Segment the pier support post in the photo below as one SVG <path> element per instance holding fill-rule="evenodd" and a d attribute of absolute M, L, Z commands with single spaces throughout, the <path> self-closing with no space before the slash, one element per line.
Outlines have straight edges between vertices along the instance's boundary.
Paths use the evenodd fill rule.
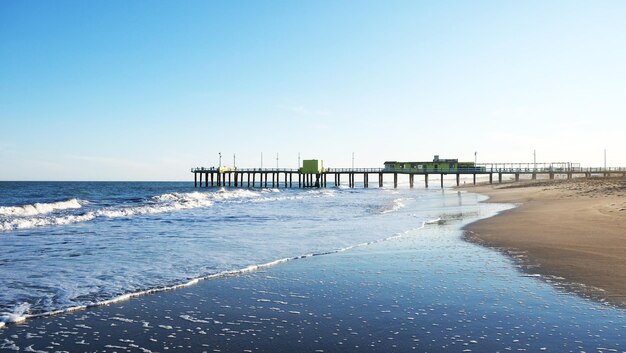
<path fill-rule="evenodd" d="M 194 172 L 194 187 L 197 187 L 197 174 L 198 173 Z"/>
<path fill-rule="evenodd" d="M 209 187 L 208 186 L 209 173 L 207 171 L 205 174 L 205 187 Z"/>
<path fill-rule="evenodd" d="M 414 186 L 414 174 L 409 174 L 409 180 L 410 188 L 412 189 Z"/>
<path fill-rule="evenodd" d="M 230 188 L 231 184 L 231 174 L 233 174 L 229 172 L 228 175 L 228 185 Z"/>
<path fill-rule="evenodd" d="M 532 175 L 532 180 L 536 180 L 537 176 L 536 173 L 533 172 Z"/>
<path fill-rule="evenodd" d="M 498 173 L 498 177 L 500 185 L 502 182 L 502 173 Z"/>
<path fill-rule="evenodd" d="M 460 184 L 460 174 L 457 173 L 456 176 L 456 186 L 458 187 Z"/>
<path fill-rule="evenodd" d="M 383 173 L 379 173 L 379 187 L 382 188 L 383 186 Z"/>
<path fill-rule="evenodd" d="M 549 173 L 549 179 L 552 180 L 554 179 L 554 173 Z"/>
<path fill-rule="evenodd" d="M 521 174 L 517 173 L 515 175 L 515 181 L 518 182 L 520 177 L 520 175 Z"/>
<path fill-rule="evenodd" d="M 444 173 L 440 174 L 440 185 L 443 190 L 444 184 L 444 174 L 442 174 Z"/>
<path fill-rule="evenodd" d="M 493 184 L 493 174 L 491 173 L 489 173 L 489 184 Z"/>
<path fill-rule="evenodd" d="M 396 173 L 394 173 L 394 188 L 397 188 L 398 186 L 398 174 Z"/>
<path fill-rule="evenodd" d="M 202 187 L 202 173 L 198 173 L 199 175 L 199 187 Z"/>
<path fill-rule="evenodd" d="M 367 173 L 364 173 L 363 177 L 364 183 L 364 188 L 368 188 L 368 177 Z"/>
<path fill-rule="evenodd" d="M 473 185 L 476 185 L 476 175 L 474 172 L 473 177 Z"/>
<path fill-rule="evenodd" d="M 211 176 L 211 187 L 215 186 L 214 185 L 214 174 L 212 171 Z"/>
<path fill-rule="evenodd" d="M 425 180 L 424 178 L 425 182 L 425 188 L 428 188 L 429 187 L 428 180 L 428 176 L 429 176 L 428 174 L 424 174 L 425 176 Z"/>
<path fill-rule="evenodd" d="M 238 172 L 234 172 L 234 186 L 237 187 L 238 187 L 238 178 L 239 174 Z"/>

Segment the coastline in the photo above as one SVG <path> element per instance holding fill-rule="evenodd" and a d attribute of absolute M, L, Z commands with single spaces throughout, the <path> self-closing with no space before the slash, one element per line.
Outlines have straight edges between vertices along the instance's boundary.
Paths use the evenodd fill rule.
<path fill-rule="evenodd" d="M 35 317 L 0 329 L 0 349 L 45 352 L 59 351 L 144 352 L 187 351 L 200 352 L 385 352 L 534 351 L 590 351 L 600 346 L 620 352 L 624 339 L 623 325 L 626 311 L 573 295 L 566 294 L 547 283 L 524 275 L 506 258 L 495 252 L 462 240 L 462 225 L 493 214 L 505 207 L 477 204 L 483 197 L 470 193 L 437 193 L 438 204 L 427 212 L 429 216 L 439 216 L 440 221 L 405 230 L 390 237 L 342 251 L 307 256 L 242 273 L 208 278 L 177 289 L 137 296 L 132 299 L 46 317 Z"/>
<path fill-rule="evenodd" d="M 543 275 L 567 284 L 569 288 L 580 294 L 602 300 L 621 307 L 626 307 L 626 178 L 592 178 L 565 180 L 529 181 L 505 184 L 465 186 L 460 189 L 488 196 L 491 203 L 511 203 L 519 206 L 492 217 L 465 226 L 465 239 L 481 245 L 524 256 L 516 256 L 529 272 Z"/>

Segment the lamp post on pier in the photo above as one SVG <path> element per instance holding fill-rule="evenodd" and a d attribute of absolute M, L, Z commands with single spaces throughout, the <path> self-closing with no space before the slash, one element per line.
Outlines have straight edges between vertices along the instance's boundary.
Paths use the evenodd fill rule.
<path fill-rule="evenodd" d="M 221 152 L 218 153 L 219 157 L 219 166 L 221 169 L 222 163 L 222 156 Z"/>

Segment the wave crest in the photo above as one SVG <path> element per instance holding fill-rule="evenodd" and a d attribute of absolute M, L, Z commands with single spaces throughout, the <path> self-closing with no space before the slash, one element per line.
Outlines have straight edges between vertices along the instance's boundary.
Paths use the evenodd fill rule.
<path fill-rule="evenodd" d="M 21 217 L 32 216 L 50 213 L 57 211 L 69 209 L 77 209 L 82 207 L 81 201 L 75 198 L 67 200 L 49 203 L 37 203 L 18 206 L 0 206 L 0 215 L 2 216 Z"/>

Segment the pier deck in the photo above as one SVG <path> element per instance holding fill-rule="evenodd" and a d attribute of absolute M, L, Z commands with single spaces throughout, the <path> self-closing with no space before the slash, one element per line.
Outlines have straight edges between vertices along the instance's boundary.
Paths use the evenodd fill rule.
<path fill-rule="evenodd" d="M 378 187 L 383 187 L 385 175 L 392 175 L 394 188 L 398 188 L 398 175 L 408 175 L 409 187 L 414 188 L 415 176 L 423 177 L 425 187 L 429 187 L 429 177 L 434 175 L 439 177 L 441 188 L 444 183 L 444 175 L 456 175 L 456 185 L 460 186 L 460 179 L 462 175 L 471 176 L 475 185 L 477 175 L 489 175 L 489 183 L 494 183 L 494 176 L 497 176 L 498 183 L 502 183 L 504 175 L 514 176 L 515 180 L 519 181 L 521 175 L 530 175 L 532 179 L 536 179 L 540 175 L 546 176 L 550 179 L 557 177 L 562 177 L 566 178 L 600 176 L 605 177 L 616 176 L 626 176 L 626 168 L 591 168 L 569 167 L 556 167 L 552 164 L 505 163 L 499 164 L 482 164 L 469 168 L 462 168 L 452 171 L 448 170 L 426 169 L 417 170 L 413 169 L 365 168 L 327 168 L 318 173 L 302 173 L 298 169 L 280 168 L 244 168 L 238 169 L 208 168 L 200 167 L 190 169 L 194 176 L 194 187 L 243 187 L 254 188 L 258 187 L 287 188 L 324 188 L 329 186 L 329 179 L 331 179 L 330 186 L 340 187 L 342 178 L 347 178 L 347 185 L 351 188 L 355 187 L 355 176 L 362 176 L 362 183 L 364 188 L 368 188 L 370 184 L 370 177 L 373 176 L 372 181 L 377 182 Z"/>

